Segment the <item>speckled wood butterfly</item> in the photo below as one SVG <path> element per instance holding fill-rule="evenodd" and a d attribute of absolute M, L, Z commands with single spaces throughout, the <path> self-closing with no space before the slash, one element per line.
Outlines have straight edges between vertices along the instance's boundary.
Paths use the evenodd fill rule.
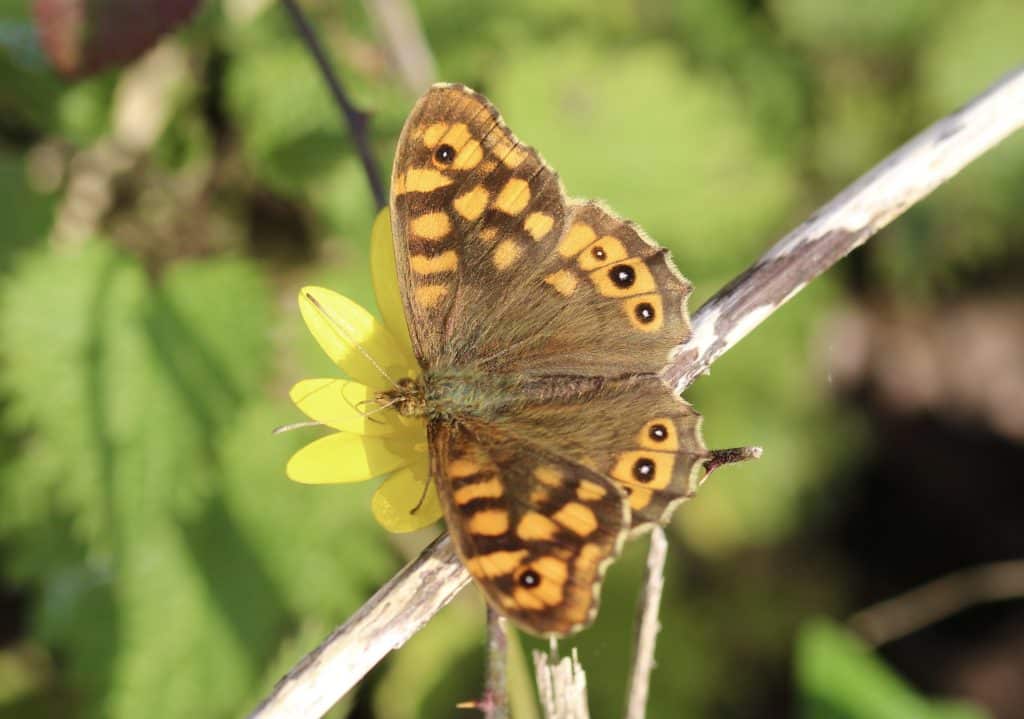
<path fill-rule="evenodd" d="M 433 476 L 456 551 L 493 606 L 532 633 L 560 637 L 585 627 L 596 615 L 602 575 L 630 532 L 666 520 L 677 503 L 691 495 L 708 452 L 700 438 L 700 416 L 658 377 L 673 350 L 691 332 L 685 304 L 691 288 L 661 249 L 637 227 L 596 202 L 567 199 L 557 174 L 511 133 L 486 98 L 460 85 L 435 85 L 416 104 L 399 139 L 392 179 L 391 208 L 399 282 L 412 342 L 423 375 L 382 396 L 404 413 L 426 418 Z"/>

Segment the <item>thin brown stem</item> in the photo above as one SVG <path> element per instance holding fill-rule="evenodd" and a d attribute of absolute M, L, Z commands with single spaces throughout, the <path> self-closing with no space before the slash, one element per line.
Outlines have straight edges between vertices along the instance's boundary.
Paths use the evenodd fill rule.
<path fill-rule="evenodd" d="M 334 71 L 326 52 L 316 33 L 295 0 L 281 0 L 300 36 L 306 44 L 324 79 L 331 95 L 341 112 L 344 120 L 349 128 L 362 163 L 377 209 L 381 209 L 387 205 L 387 196 L 373 154 L 368 136 L 369 124 L 369 116 L 356 108 L 349 99 L 338 75 Z"/>
<path fill-rule="evenodd" d="M 508 719 L 509 714 L 507 686 L 508 633 L 507 620 L 488 605 L 487 613 L 488 623 L 488 645 L 487 676 L 483 699 L 486 703 L 483 713 L 486 719 Z"/>
<path fill-rule="evenodd" d="M 461 702 L 456 707 L 462 709 L 474 709 L 480 711 L 486 719 L 509 719 L 509 704 L 507 686 L 508 640 L 507 620 L 488 605 L 487 612 L 488 641 L 487 646 L 487 667 L 485 683 L 480 699 Z"/>

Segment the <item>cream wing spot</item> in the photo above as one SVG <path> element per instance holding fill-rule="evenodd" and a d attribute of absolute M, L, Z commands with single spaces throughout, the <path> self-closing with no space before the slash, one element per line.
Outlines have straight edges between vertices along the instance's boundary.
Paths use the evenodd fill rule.
<path fill-rule="evenodd" d="M 455 479 L 460 479 L 472 476 L 482 471 L 482 466 L 478 463 L 470 459 L 462 458 L 457 458 L 448 463 L 445 470 L 448 477 Z"/>
<path fill-rule="evenodd" d="M 533 473 L 535 478 L 541 483 L 550 487 L 559 488 L 563 485 L 563 473 L 558 467 L 549 465 L 543 465 L 536 467 Z"/>
<path fill-rule="evenodd" d="M 422 137 L 424 144 L 427 148 L 433 149 L 440 141 L 445 134 L 448 128 L 448 124 L 441 122 L 437 122 L 428 126 L 424 129 Z"/>
<path fill-rule="evenodd" d="M 596 239 L 596 234 L 592 228 L 585 224 L 581 223 L 575 223 L 565 234 L 558 243 L 558 251 L 561 256 L 566 258 L 574 256 L 578 254 Z"/>
<path fill-rule="evenodd" d="M 539 241 L 549 233 L 553 226 L 554 220 L 551 215 L 541 212 L 533 212 L 528 215 L 524 222 L 524 228 L 533 240 Z"/>
<path fill-rule="evenodd" d="M 503 496 L 504 492 L 504 488 L 501 482 L 497 478 L 493 478 L 482 482 L 478 482 L 460 487 L 453 492 L 453 499 L 455 503 L 461 506 L 469 503 L 477 499 L 484 499 L 499 498 Z"/>
<path fill-rule="evenodd" d="M 521 518 L 516 528 L 516 536 L 525 541 L 553 541 L 559 530 L 559 526 L 549 518 L 537 511 L 529 511 Z"/>
<path fill-rule="evenodd" d="M 487 207 L 490 196 L 487 190 L 482 186 L 478 185 L 472 189 L 460 195 L 454 200 L 453 204 L 457 212 L 465 219 L 471 221 L 477 220 L 483 213 Z"/>
<path fill-rule="evenodd" d="M 502 164 L 509 169 L 514 169 L 518 167 L 527 159 L 528 155 L 527 151 L 520 146 L 504 139 L 496 148 L 496 152 L 500 156 Z"/>
<path fill-rule="evenodd" d="M 501 550 L 468 558 L 465 563 L 467 568 L 473 576 L 480 577 L 494 578 L 510 574 L 518 567 L 528 554 L 528 550 Z"/>
<path fill-rule="evenodd" d="M 420 275 L 426 275 L 445 272 L 450 272 L 456 270 L 458 266 L 458 254 L 453 250 L 448 250 L 436 256 L 418 255 L 411 255 L 409 260 L 412 271 Z"/>
<path fill-rule="evenodd" d="M 450 220 L 446 212 L 434 212 L 420 215 L 412 219 L 410 224 L 410 228 L 413 234 L 421 238 L 429 240 L 434 240 L 441 239 L 449 234 L 452 228 Z"/>
<path fill-rule="evenodd" d="M 466 523 L 467 530 L 473 534 L 485 536 L 499 536 L 505 534 L 509 528 L 509 516 L 507 511 L 502 509 L 486 509 L 474 513 Z"/>
<path fill-rule="evenodd" d="M 492 259 L 496 268 L 500 270 L 504 270 L 513 265 L 522 253 L 521 247 L 513 240 L 506 239 L 499 242 L 494 251 Z"/>
<path fill-rule="evenodd" d="M 581 500 L 590 502 L 600 500 L 608 493 L 605 487 L 595 482 L 588 480 L 581 480 L 576 492 L 576 496 Z"/>
<path fill-rule="evenodd" d="M 423 285 L 416 288 L 414 292 L 415 301 L 424 309 L 428 309 L 438 304 L 448 293 L 448 287 L 445 285 Z"/>
<path fill-rule="evenodd" d="M 429 192 L 452 184 L 453 180 L 438 170 L 423 168 L 412 168 L 406 171 L 404 179 L 396 190 L 398 194 L 417 192 Z"/>
<path fill-rule="evenodd" d="M 528 182 L 521 178 L 510 178 L 498 194 L 494 204 L 495 208 L 508 215 L 517 215 L 524 210 L 530 200 L 531 196 Z"/>
<path fill-rule="evenodd" d="M 450 165 L 451 169 L 458 170 L 468 170 L 477 166 L 484 157 L 484 153 L 478 141 L 474 140 L 469 140 L 462 148 L 458 150 L 454 162 Z"/>
<path fill-rule="evenodd" d="M 578 284 L 578 280 L 575 274 L 569 270 L 563 269 L 555 272 L 549 275 L 545 278 L 545 282 L 553 287 L 560 294 L 567 297 L 572 295 L 575 291 Z"/>
<path fill-rule="evenodd" d="M 457 153 L 463 150 L 470 141 L 472 137 L 467 125 L 464 123 L 455 123 L 440 139 L 440 144 L 446 144 L 450 145 L 455 149 Z"/>
<path fill-rule="evenodd" d="M 578 502 L 568 502 L 552 515 L 552 519 L 573 533 L 581 537 L 586 537 L 593 533 L 598 527 L 597 517 L 591 509 L 585 505 Z"/>

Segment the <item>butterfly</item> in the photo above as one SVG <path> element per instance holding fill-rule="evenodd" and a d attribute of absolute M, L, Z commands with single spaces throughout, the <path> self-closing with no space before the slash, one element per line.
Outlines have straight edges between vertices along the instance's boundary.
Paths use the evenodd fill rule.
<path fill-rule="evenodd" d="M 393 169 L 390 204 L 398 279 L 414 352 L 423 372 L 419 380 L 407 379 L 379 398 L 402 412 L 426 420 L 431 473 L 456 552 L 493 607 L 533 634 L 558 638 L 585 628 L 596 617 L 603 574 L 630 534 L 667 520 L 677 503 L 691 496 L 709 453 L 701 439 L 699 414 L 659 377 L 673 350 L 691 335 L 686 302 L 692 288 L 661 249 L 641 229 L 597 202 L 568 199 L 558 176 L 533 149 L 516 139 L 487 98 L 459 84 L 434 85 L 415 105 L 400 134 Z"/>

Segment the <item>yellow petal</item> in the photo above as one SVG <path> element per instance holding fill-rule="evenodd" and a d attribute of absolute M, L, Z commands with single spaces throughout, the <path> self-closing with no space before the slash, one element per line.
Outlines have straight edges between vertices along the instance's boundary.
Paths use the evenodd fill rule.
<path fill-rule="evenodd" d="M 302 448 L 291 457 L 286 467 L 286 473 L 289 479 L 306 484 L 346 483 L 368 480 L 408 465 L 413 459 L 412 445 L 404 438 L 366 437 L 340 432 L 319 439 Z"/>
<path fill-rule="evenodd" d="M 414 363 L 414 356 L 398 282 L 389 210 L 385 207 L 378 215 L 374 223 L 371 235 L 370 255 L 372 279 L 378 307 L 385 325 L 399 342 L 408 355 L 410 362 Z"/>
<path fill-rule="evenodd" d="M 375 399 L 378 390 L 358 382 L 340 379 L 319 378 L 302 380 L 290 389 L 290 398 L 302 412 L 312 419 L 337 430 L 362 435 L 392 435 L 406 430 L 411 423 L 411 418 L 402 418 L 394 409 L 382 407 Z"/>
<path fill-rule="evenodd" d="M 412 370 L 401 347 L 388 330 L 363 307 L 336 292 L 320 287 L 304 287 L 299 294 L 299 303 L 302 316 L 311 333 L 330 358 L 349 376 L 369 386 L 382 389 L 389 388 L 399 379 L 410 375 Z"/>
<path fill-rule="evenodd" d="M 429 481 L 428 463 L 425 457 L 420 457 L 411 465 L 396 472 L 382 483 L 372 498 L 371 507 L 377 521 L 388 531 L 396 533 L 410 532 L 427 526 L 440 519 L 442 512 L 435 484 Z"/>

